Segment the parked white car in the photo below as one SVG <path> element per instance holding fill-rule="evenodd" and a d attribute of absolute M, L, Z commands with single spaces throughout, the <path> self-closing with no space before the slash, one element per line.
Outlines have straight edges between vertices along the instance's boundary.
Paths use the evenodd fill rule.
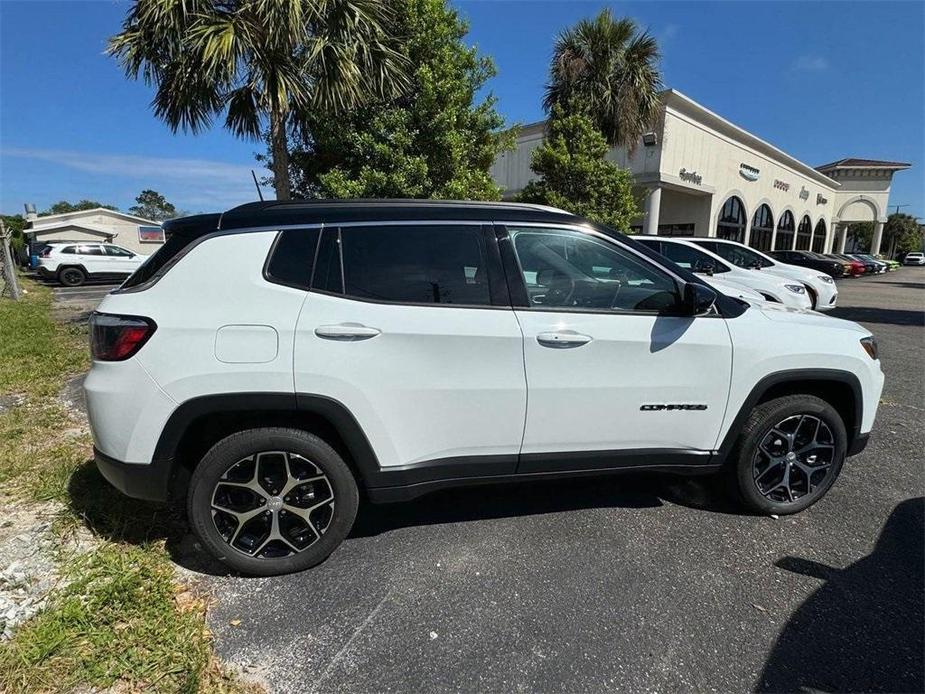
<path fill-rule="evenodd" d="M 696 274 L 713 277 L 743 285 L 757 292 L 767 301 L 779 303 L 791 308 L 804 309 L 812 309 L 812 302 L 806 287 L 802 282 L 775 275 L 751 271 L 738 266 L 688 240 L 681 240 L 673 237 L 637 236 L 636 240 L 666 257 L 681 267 Z"/>
<path fill-rule="evenodd" d="M 90 321 L 92 367 L 84 383 L 97 465 L 107 480 L 130 496 L 154 500 L 185 499 L 188 521 L 205 549 L 237 571 L 266 575 L 305 569 L 325 559 L 350 532 L 360 501 L 403 501 L 439 488 L 651 469 L 693 474 L 722 473 L 748 509 L 765 514 L 798 513 L 831 489 L 847 457 L 863 450 L 873 425 L 884 380 L 872 333 L 855 323 L 763 301 L 754 304 L 718 294 L 700 278 L 632 239 L 566 212 L 514 202 L 347 201 L 253 203 L 218 214 L 165 222 L 170 239 L 137 273 L 104 298 Z M 741 271 L 770 283 L 774 275 Z"/>
<path fill-rule="evenodd" d="M 909 252 L 905 257 L 903 261 L 903 265 L 925 265 L 925 255 L 921 252 Z"/>
<path fill-rule="evenodd" d="M 65 286 L 80 286 L 88 279 L 121 279 L 133 274 L 150 256 L 135 253 L 112 243 L 52 242 L 40 253 L 37 271 L 45 279 L 55 279 Z"/>
<path fill-rule="evenodd" d="M 836 307 L 838 291 L 836 283 L 832 277 L 822 272 L 799 266 L 784 263 L 756 250 L 737 242 L 721 239 L 701 237 L 688 237 L 684 239 L 693 242 L 742 269 L 765 272 L 800 281 L 807 287 L 813 310 L 828 311 Z"/>

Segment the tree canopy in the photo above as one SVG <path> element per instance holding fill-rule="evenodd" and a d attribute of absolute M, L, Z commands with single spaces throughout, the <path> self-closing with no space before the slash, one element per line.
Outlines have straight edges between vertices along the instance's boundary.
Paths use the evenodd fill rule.
<path fill-rule="evenodd" d="M 181 129 L 196 132 L 210 126 L 214 117 L 224 115 L 224 126 L 239 137 L 257 138 L 268 124 L 273 147 L 274 185 L 279 199 L 290 197 L 287 160 L 287 125 L 294 110 L 310 109 L 336 113 L 381 95 L 393 94 L 405 85 L 405 59 L 393 49 L 387 30 L 390 16 L 389 4 L 374 0 L 190 0 L 136 0 L 126 15 L 121 32 L 110 39 L 108 52 L 116 57 L 128 76 L 156 86 L 153 102 L 154 114 L 175 130 Z"/>
<path fill-rule="evenodd" d="M 897 212 L 889 215 L 888 219 L 884 226 L 881 249 L 889 248 L 891 255 L 901 253 L 921 250 L 923 242 L 923 230 L 916 218 L 909 214 Z"/>
<path fill-rule="evenodd" d="M 555 105 L 568 109 L 574 104 L 580 104 L 611 146 L 626 146 L 632 150 L 641 136 L 655 126 L 660 112 L 660 91 L 663 87 L 659 66 L 660 52 L 655 38 L 648 33 L 640 30 L 631 18 L 615 19 L 609 9 L 604 9 L 593 19 L 584 19 L 560 34 L 555 42 L 544 104 L 549 112 Z"/>
<path fill-rule="evenodd" d="M 83 199 L 76 203 L 71 203 L 65 200 L 58 201 L 40 214 L 45 215 L 61 214 L 81 211 L 98 208 L 102 208 L 112 210 L 119 210 L 116 206 L 101 203 L 94 200 Z"/>
<path fill-rule="evenodd" d="M 136 216 L 155 221 L 162 221 L 179 216 L 177 210 L 173 204 L 166 200 L 165 196 L 153 190 L 147 189 L 141 192 L 136 198 L 136 205 L 129 208 L 128 212 Z"/>
<path fill-rule="evenodd" d="M 605 159 L 609 146 L 590 116 L 579 111 L 567 113 L 560 106 L 554 106 L 544 144 L 533 152 L 531 169 L 542 178 L 528 184 L 518 198 L 523 201 L 553 206 L 609 225 L 624 232 L 629 232 L 631 221 L 641 213 L 632 191 L 633 178 L 630 172 Z"/>
<path fill-rule="evenodd" d="M 395 197 L 499 200 L 500 192 L 488 172 L 498 153 L 513 144 L 514 132 L 503 131 L 504 121 L 495 108 L 495 99 L 490 95 L 478 102 L 478 94 L 495 73 L 493 62 L 463 42 L 469 26 L 442 0 L 397 0 L 389 4 L 393 8 L 392 33 L 401 37 L 397 49 L 407 56 L 411 65 L 409 88 L 401 95 L 354 109 L 335 119 L 309 109 L 299 114 L 305 124 L 291 154 L 291 170 L 295 193 L 304 197 Z"/>

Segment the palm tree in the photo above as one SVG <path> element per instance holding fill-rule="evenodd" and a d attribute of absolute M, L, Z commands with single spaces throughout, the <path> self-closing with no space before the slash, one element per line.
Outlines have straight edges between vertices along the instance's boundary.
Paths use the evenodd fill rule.
<path fill-rule="evenodd" d="M 611 146 L 627 146 L 632 150 L 641 136 L 653 127 L 660 111 L 659 93 L 663 86 L 658 66 L 660 55 L 656 40 L 649 33 L 640 31 L 632 19 L 626 18 L 615 20 L 609 9 L 603 9 L 596 18 L 582 20 L 559 35 L 556 40 L 544 102 L 545 109 L 550 113 L 554 105 L 586 110 Z"/>
<path fill-rule="evenodd" d="M 115 56 L 128 76 L 157 86 L 152 109 L 173 130 L 198 132 L 210 125 L 214 117 L 225 113 L 225 126 L 239 137 L 258 138 L 269 124 L 274 184 L 278 200 L 290 198 L 287 128 L 293 125 L 291 114 L 306 110 L 338 113 L 369 100 L 397 95 L 407 83 L 405 58 L 392 48 L 388 28 L 391 14 L 386 3 L 375 0 L 137 0 L 127 14 L 120 33 L 110 39 L 108 53 Z"/>

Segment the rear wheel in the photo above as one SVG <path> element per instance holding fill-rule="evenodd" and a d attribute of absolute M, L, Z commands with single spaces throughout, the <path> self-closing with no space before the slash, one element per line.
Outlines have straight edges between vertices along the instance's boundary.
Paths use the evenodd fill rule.
<path fill-rule="evenodd" d="M 763 403 L 754 409 L 743 429 L 733 459 L 735 478 L 740 497 L 749 508 L 760 513 L 783 515 L 796 513 L 805 509 L 823 497 L 833 485 L 841 470 L 847 450 L 847 434 L 841 417 L 829 403 L 811 395 L 793 395 L 779 398 Z"/>
<path fill-rule="evenodd" d="M 58 278 L 62 285 L 73 287 L 82 285 L 86 280 L 86 274 L 80 267 L 66 267 L 59 271 Z"/>
<path fill-rule="evenodd" d="M 213 556 L 235 570 L 254 575 L 275 575 L 299 571 L 320 563 L 345 539 L 353 524 L 358 506 L 358 491 L 353 475 L 341 457 L 323 439 L 302 430 L 285 428 L 266 428 L 242 431 L 223 439 L 210 449 L 192 475 L 188 496 L 188 515 L 192 528 L 204 546 Z"/>

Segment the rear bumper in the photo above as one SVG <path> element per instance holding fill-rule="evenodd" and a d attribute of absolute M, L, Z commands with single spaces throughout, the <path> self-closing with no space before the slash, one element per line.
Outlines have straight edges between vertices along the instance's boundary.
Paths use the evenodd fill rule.
<path fill-rule="evenodd" d="M 55 273 L 50 270 L 44 266 L 38 265 L 35 269 L 39 276 L 45 279 L 52 279 L 56 277 Z"/>
<path fill-rule="evenodd" d="M 170 461 L 155 461 L 149 464 L 125 463 L 103 453 L 94 446 L 94 456 L 96 465 L 103 477 L 114 487 L 127 496 L 138 499 L 159 502 L 168 501 L 173 467 Z"/>

